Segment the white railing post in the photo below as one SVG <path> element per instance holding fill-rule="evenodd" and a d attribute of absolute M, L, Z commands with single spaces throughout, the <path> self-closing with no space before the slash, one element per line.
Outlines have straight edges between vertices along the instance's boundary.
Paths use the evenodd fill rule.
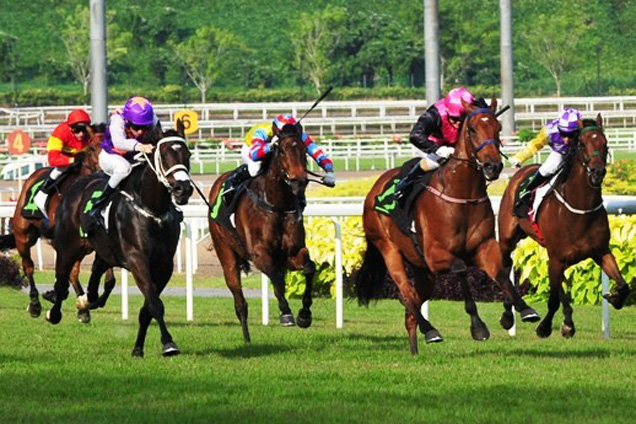
<path fill-rule="evenodd" d="M 610 313 L 609 302 L 604 298 L 602 298 L 602 330 L 603 336 L 606 340 L 610 338 Z M 604 295 L 609 293 L 609 279 L 606 273 L 602 271 L 601 280 L 602 290 L 602 294 Z"/>
<path fill-rule="evenodd" d="M 261 274 L 261 287 L 262 309 L 262 325 L 267 326 L 269 323 L 269 278 L 265 274 Z"/>
<path fill-rule="evenodd" d="M 339 217 L 331 217 L 335 227 L 335 262 L 336 284 L 336 328 L 343 328 L 343 271 L 342 248 L 342 242 L 341 223 Z"/>
<path fill-rule="evenodd" d="M 516 336 L 516 329 L 517 331 L 516 324 L 515 308 L 516 307 L 512 306 L 512 310 L 513 323 L 512 327 L 508 330 L 509 335 L 512 336 Z M 514 288 L 515 285 L 515 271 L 514 266 L 511 266 L 510 274 L 509 278 Z"/>
<path fill-rule="evenodd" d="M 122 320 L 129 320 L 129 302 L 128 295 L 129 297 L 128 286 L 128 272 L 125 268 L 121 268 L 121 290 L 122 312 Z"/>
<path fill-rule="evenodd" d="M 184 220 L 185 234 L 186 258 L 186 318 L 189 322 L 193 320 L 193 250 L 193 246 L 192 239 L 193 239 L 191 223 L 191 219 Z"/>

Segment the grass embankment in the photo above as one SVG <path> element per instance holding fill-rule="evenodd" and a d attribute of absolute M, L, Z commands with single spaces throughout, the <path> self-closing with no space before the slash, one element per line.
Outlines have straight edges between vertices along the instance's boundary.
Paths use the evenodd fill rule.
<path fill-rule="evenodd" d="M 106 310 L 95 311 L 90 325 L 81 325 L 74 319 L 73 302 L 66 301 L 64 320 L 57 326 L 26 316 L 24 294 L 0 288 L 0 320 L 3 337 L 0 352 L 0 422 L 57 423 L 81 421 L 95 423 L 163 422 L 320 423 L 348 422 L 523 423 L 569 422 L 586 423 L 632 423 L 635 397 L 636 353 L 636 308 L 627 308 L 612 314 L 612 338 L 607 342 L 600 337 L 600 307 L 576 307 L 574 315 L 578 329 L 575 339 L 565 340 L 556 333 L 547 341 L 535 337 L 532 326 L 524 324 L 513 339 L 496 326 L 501 304 L 479 304 L 482 317 L 493 333 L 491 340 L 481 344 L 470 339 L 469 321 L 460 302 L 433 302 L 430 318 L 446 338 L 443 344 L 421 346 L 420 356 L 409 355 L 402 308 L 397 301 L 383 301 L 367 310 L 349 302 L 345 308 L 345 329 L 334 329 L 335 307 L 333 301 L 317 300 L 314 305 L 315 324 L 308 330 L 260 325 L 260 302 L 251 302 L 252 345 L 244 346 L 231 299 L 195 299 L 195 322 L 185 322 L 185 300 L 177 297 L 165 297 L 168 326 L 183 353 L 179 357 L 161 358 L 158 327 L 151 326 L 146 345 L 146 359 L 129 357 L 137 331 L 137 320 L 122 321 L 119 316 L 119 300 L 116 296 Z M 141 304 L 141 297 L 132 297 L 131 305 Z M 294 312 L 299 308 L 299 301 L 291 301 Z M 276 313 L 273 302 L 270 315 L 275 319 Z"/>

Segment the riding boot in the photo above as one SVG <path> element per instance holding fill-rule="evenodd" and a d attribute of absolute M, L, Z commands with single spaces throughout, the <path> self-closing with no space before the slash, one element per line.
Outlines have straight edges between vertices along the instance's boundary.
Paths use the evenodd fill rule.
<path fill-rule="evenodd" d="M 410 192 L 415 181 L 426 173 L 421 167 L 419 161 L 408 174 L 405 178 L 400 181 L 396 187 L 396 190 L 394 194 L 394 197 L 399 200 L 402 201 L 407 198 Z"/>
<path fill-rule="evenodd" d="M 98 199 L 93 201 L 92 207 L 88 213 L 88 215 L 91 219 L 91 221 L 104 228 L 104 223 L 103 218 L 101 214 L 101 210 L 105 207 L 109 199 L 116 190 L 116 189 L 107 184 L 105 188 L 102 193 Z"/>
<path fill-rule="evenodd" d="M 550 178 L 550 176 L 544 176 L 537 170 L 533 176 L 530 179 L 527 185 L 523 189 L 519 195 L 518 200 L 514 207 L 519 207 L 528 201 L 530 197 L 531 192 L 542 184 Z"/>
<path fill-rule="evenodd" d="M 243 164 L 234 170 L 234 172 L 227 178 L 224 186 L 225 190 L 223 196 L 224 203 L 227 205 L 230 205 L 239 186 L 245 181 L 250 178 L 250 175 L 247 164 Z"/>
<path fill-rule="evenodd" d="M 53 179 L 49 175 L 43 184 L 34 197 L 33 201 L 40 210 L 44 216 L 48 218 L 48 215 L 46 209 L 46 202 L 51 192 L 57 181 Z"/>

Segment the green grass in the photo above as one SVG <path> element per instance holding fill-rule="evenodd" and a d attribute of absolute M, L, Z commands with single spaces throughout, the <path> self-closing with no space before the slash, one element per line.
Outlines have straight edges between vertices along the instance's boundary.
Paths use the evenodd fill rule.
<path fill-rule="evenodd" d="M 161 358 L 158 329 L 154 324 L 149 331 L 144 360 L 129 357 L 137 330 L 137 320 L 121 321 L 117 296 L 105 309 L 94 312 L 91 325 L 81 325 L 74 319 L 73 302 L 66 301 L 63 322 L 57 326 L 26 316 L 26 295 L 7 289 L 0 289 L 0 317 L 3 339 L 0 349 L 0 422 L 56 423 L 80 421 L 94 423 L 162 422 L 319 423 L 345 422 L 360 423 L 388 422 L 477 423 L 633 423 L 633 401 L 636 397 L 636 331 L 632 325 L 636 317 L 636 307 L 612 313 L 612 338 L 607 342 L 600 337 L 600 307 L 575 307 L 575 316 L 578 332 L 574 339 L 565 340 L 557 333 L 547 340 L 536 339 L 531 325 L 521 325 L 517 338 L 511 338 L 496 325 L 502 306 L 497 304 L 479 304 L 482 317 L 494 333 L 487 343 L 472 342 L 462 302 L 434 302 L 431 307 L 432 320 L 445 337 L 445 343 L 427 346 L 421 342 L 421 355 L 414 357 L 408 353 L 406 333 L 403 328 L 403 310 L 397 301 L 384 301 L 367 309 L 348 302 L 345 306 L 345 329 L 337 330 L 334 325 L 335 309 L 332 301 L 318 299 L 313 306 L 315 322 L 309 330 L 260 325 L 260 301 L 251 300 L 251 345 L 244 346 L 231 299 L 195 299 L 195 322 L 185 322 L 185 303 L 183 298 L 165 297 L 168 326 L 183 353 L 175 358 Z M 132 297 L 131 307 L 141 304 L 141 297 Z M 292 308 L 297 311 L 300 302 L 292 301 Z M 546 306 L 536 305 L 542 313 Z"/>

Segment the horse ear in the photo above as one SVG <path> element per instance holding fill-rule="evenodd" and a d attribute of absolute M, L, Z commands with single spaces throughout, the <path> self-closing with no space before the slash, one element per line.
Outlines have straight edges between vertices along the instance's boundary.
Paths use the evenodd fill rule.
<path fill-rule="evenodd" d="M 464 101 L 463 97 L 461 100 L 461 103 L 464 109 L 468 114 L 476 109 L 476 106 L 471 103 Z"/>
<path fill-rule="evenodd" d="M 497 100 L 495 96 L 494 95 L 491 99 L 490 108 L 492 111 L 496 112 L 497 108 L 497 104 L 498 104 Z"/>
<path fill-rule="evenodd" d="M 183 139 L 185 132 L 185 126 L 182 119 L 177 119 L 176 124 L 176 130 Z"/>
<path fill-rule="evenodd" d="M 603 120 L 601 114 L 602 113 L 598 113 L 597 117 L 596 118 L 597 125 L 599 128 L 603 128 Z"/>
<path fill-rule="evenodd" d="M 578 121 L 577 119 L 577 125 L 579 129 L 582 129 L 584 126 L 583 122 L 580 118 Z"/>

